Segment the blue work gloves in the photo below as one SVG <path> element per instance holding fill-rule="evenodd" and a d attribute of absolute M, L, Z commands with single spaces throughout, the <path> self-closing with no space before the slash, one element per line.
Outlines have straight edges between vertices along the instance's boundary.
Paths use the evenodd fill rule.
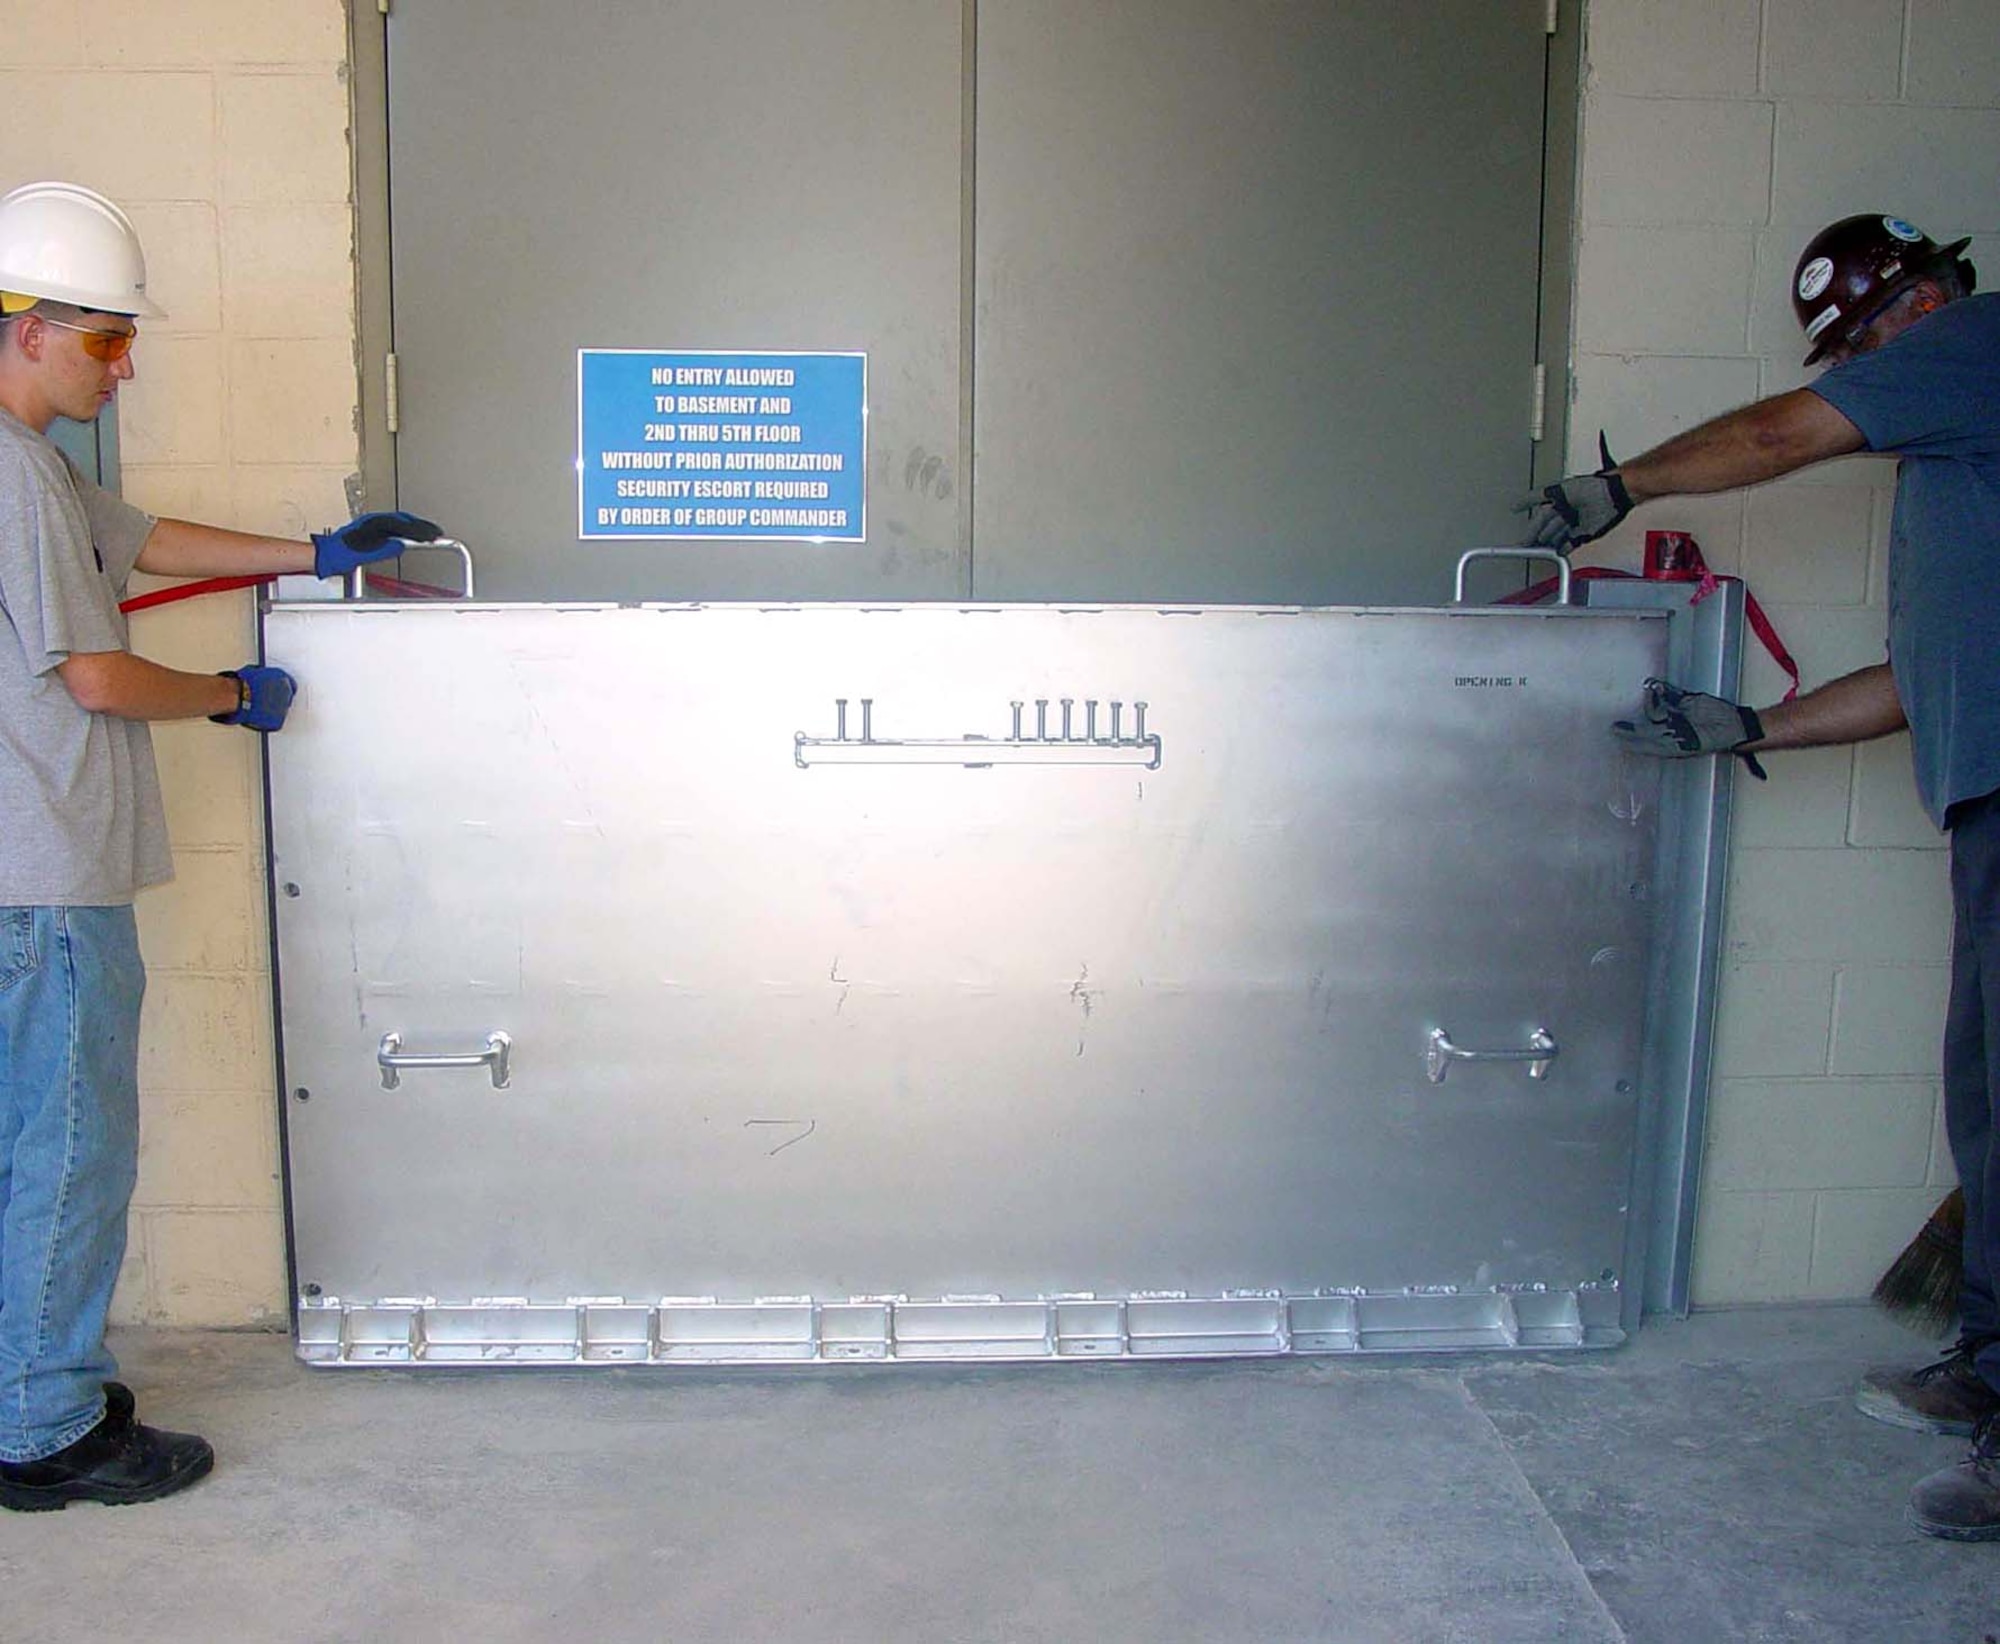
<path fill-rule="evenodd" d="M 1759 716 L 1752 708 L 1709 694 L 1681 689 L 1660 678 L 1647 679 L 1639 719 L 1614 721 L 1612 731 L 1630 752 L 1657 758 L 1684 758 L 1736 752 L 1756 778 L 1767 776 L 1756 756 L 1742 750 L 1742 744 L 1763 740 L 1764 732 Z"/>
<path fill-rule="evenodd" d="M 334 530 L 311 535 L 315 551 L 314 575 L 323 578 L 342 575 L 361 565 L 400 554 L 407 544 L 433 541 L 443 534 L 437 524 L 404 511 L 367 513 Z"/>
<path fill-rule="evenodd" d="M 1609 453 L 1606 437 L 1600 432 L 1600 454 L 1603 465 L 1597 473 L 1568 476 L 1517 503 L 1514 510 L 1530 515 L 1522 545 L 1554 549 L 1566 555 L 1574 547 L 1594 540 L 1610 531 L 1630 513 L 1633 503 Z"/>
<path fill-rule="evenodd" d="M 241 669 L 225 671 L 221 676 L 237 682 L 239 698 L 235 711 L 210 716 L 215 723 L 241 726 L 261 732 L 272 732 L 281 728 L 296 694 L 296 682 L 281 668 L 263 665 L 247 665 Z"/>

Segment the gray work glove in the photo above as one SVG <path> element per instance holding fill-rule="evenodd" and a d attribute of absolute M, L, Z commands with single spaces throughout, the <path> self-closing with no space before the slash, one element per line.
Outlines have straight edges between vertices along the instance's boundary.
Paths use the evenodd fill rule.
<path fill-rule="evenodd" d="M 1632 503 L 1617 472 L 1570 476 L 1517 503 L 1515 511 L 1530 514 L 1522 545 L 1555 549 L 1566 554 L 1575 547 L 1598 539 L 1619 524 L 1630 513 Z"/>
<path fill-rule="evenodd" d="M 1601 469 L 1597 473 L 1569 476 L 1521 500 L 1513 510 L 1530 515 L 1522 545 L 1554 549 L 1565 554 L 1577 546 L 1597 539 L 1619 524 L 1634 506 L 1611 458 L 1605 436 L 1600 432 Z"/>
<path fill-rule="evenodd" d="M 1613 722 L 1612 730 L 1622 745 L 1636 754 L 1660 758 L 1684 758 L 1737 752 L 1757 779 L 1765 779 L 1766 773 L 1753 754 L 1740 751 L 1745 743 L 1762 740 L 1765 732 L 1754 709 L 1709 694 L 1684 690 L 1656 677 L 1645 681 L 1641 721 L 1623 720 Z"/>

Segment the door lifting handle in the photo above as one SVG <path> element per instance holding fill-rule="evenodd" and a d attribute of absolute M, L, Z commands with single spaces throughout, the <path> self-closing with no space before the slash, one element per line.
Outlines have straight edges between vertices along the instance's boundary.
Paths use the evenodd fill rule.
<path fill-rule="evenodd" d="M 1558 582 L 1558 605 L 1568 606 L 1571 602 L 1571 568 L 1567 556 L 1554 550 L 1531 547 L 1499 547 L 1495 548 L 1477 548 L 1464 552 L 1458 560 L 1455 574 L 1453 604 L 1465 604 L 1466 573 L 1470 564 L 1476 561 L 1495 559 L 1517 559 L 1550 561 L 1555 565 Z"/>
<path fill-rule="evenodd" d="M 506 1088 L 509 1082 L 510 1036 L 502 1030 L 488 1035 L 485 1051 L 462 1053 L 403 1053 L 401 1035 L 396 1032 L 384 1033 L 375 1058 L 381 1071 L 383 1089 L 398 1089 L 402 1070 L 478 1067 L 489 1067 L 494 1088 Z"/>
<path fill-rule="evenodd" d="M 462 569 L 462 599 L 469 600 L 476 598 L 473 558 L 469 547 L 460 540 L 444 537 L 428 540 L 400 539 L 409 550 L 438 549 L 453 551 L 458 556 Z M 352 600 L 364 598 L 367 590 L 368 566 L 363 563 L 345 574 L 342 597 Z"/>
<path fill-rule="evenodd" d="M 1433 1083 L 1443 1083 L 1453 1061 L 1478 1062 L 1525 1062 L 1530 1079 L 1541 1080 L 1547 1077 L 1552 1063 L 1560 1053 L 1557 1043 L 1545 1028 L 1538 1028 L 1530 1035 L 1527 1049 L 1479 1050 L 1463 1048 L 1452 1043 L 1445 1030 L 1438 1028 L 1430 1032 L 1425 1059 L 1428 1078 Z"/>

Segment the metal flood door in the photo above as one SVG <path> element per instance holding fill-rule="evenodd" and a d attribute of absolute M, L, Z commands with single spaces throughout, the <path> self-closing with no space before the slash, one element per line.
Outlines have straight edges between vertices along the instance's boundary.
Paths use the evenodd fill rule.
<path fill-rule="evenodd" d="M 1630 1206 L 1659 769 L 1624 757 L 1603 727 L 1664 658 L 1668 621 L 1655 613 L 1185 609 L 312 605 L 268 612 L 267 653 L 310 685 L 269 754 L 289 1185 L 302 1357 L 321 1363 L 1115 1357 L 1603 1344 L 1620 1339 L 1621 1286 L 1644 1262 Z"/>

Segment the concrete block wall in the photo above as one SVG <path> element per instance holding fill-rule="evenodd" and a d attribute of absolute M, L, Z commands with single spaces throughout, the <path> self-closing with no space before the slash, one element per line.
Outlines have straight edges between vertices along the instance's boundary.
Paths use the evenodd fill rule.
<path fill-rule="evenodd" d="M 1569 467 L 1593 467 L 1600 426 L 1617 454 L 1631 454 L 1731 406 L 1809 381 L 1787 287 L 1799 248 L 1822 225 L 1855 211 L 1904 215 L 1942 240 L 1970 233 L 1988 284 L 2000 282 L 2000 0 L 1588 0 Z M 1906 736 L 1870 745 L 1773 757 L 1769 785 L 1740 778 L 1694 1286 L 1697 1304 L 1864 1296 L 1952 1181 L 1942 1133 L 1938 1060 L 1951 922 L 1943 841 L 1915 803 Z M 1690 529 L 1714 568 L 1742 574 L 1770 612 L 1810 686 L 1885 657 L 1886 555 L 1893 463 L 1859 456 L 1737 496 L 1663 501 L 1643 510 L 1584 557 L 1636 570 L 1646 527 Z M 1759 704 L 1777 699 L 1788 682 L 1752 642 L 1743 692 Z"/>
<path fill-rule="evenodd" d="M 95 186 L 129 210 L 147 248 L 151 290 L 170 318 L 146 323 L 118 409 L 125 495 L 149 511 L 294 536 L 346 517 L 344 479 L 358 467 L 346 15 L 342 0 L 102 0 L 87 6 L 0 0 L 0 188 L 48 176 Z M 142 1044 L 142 1159 L 128 1257 L 114 1309 L 120 1322 L 281 1327 L 287 1318 L 256 739 L 200 721 L 155 728 L 176 861 L 176 882 L 142 896 L 138 911 L 150 975 Z M 135 615 L 134 644 L 166 664 L 209 672 L 243 662 L 255 643 L 250 597 L 236 593 Z"/>

